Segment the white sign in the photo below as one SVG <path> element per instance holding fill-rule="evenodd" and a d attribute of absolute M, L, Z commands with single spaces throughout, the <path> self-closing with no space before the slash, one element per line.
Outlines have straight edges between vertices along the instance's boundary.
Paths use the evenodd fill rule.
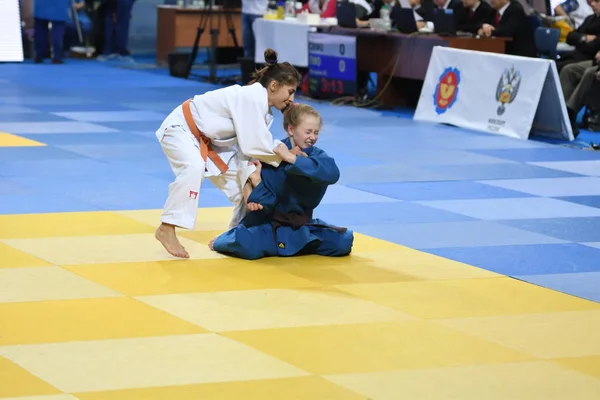
<path fill-rule="evenodd" d="M 559 83 L 558 74 L 554 61 L 483 52 L 456 49 L 436 46 L 433 51 L 414 118 L 416 120 L 450 124 L 464 128 L 502 135 L 525 139 L 531 134 L 569 140 L 574 140 L 561 87 Z"/>
<path fill-rule="evenodd" d="M 0 0 L 0 62 L 22 62 L 24 59 L 22 43 L 20 14 L 19 5 L 19 0 Z"/>
<path fill-rule="evenodd" d="M 312 26 L 300 23 L 296 19 L 282 20 L 273 20 L 262 18 L 257 18 L 253 24 L 253 30 L 255 38 L 255 62 L 260 64 L 264 63 L 264 52 L 267 48 L 271 48 L 277 51 L 280 62 L 286 61 L 297 67 L 308 67 L 308 45 L 307 36 L 309 32 L 317 30 Z"/>

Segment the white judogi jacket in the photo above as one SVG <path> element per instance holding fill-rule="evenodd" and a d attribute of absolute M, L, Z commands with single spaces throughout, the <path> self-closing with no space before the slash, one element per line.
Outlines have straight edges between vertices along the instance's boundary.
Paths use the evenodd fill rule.
<path fill-rule="evenodd" d="M 279 166 L 281 159 L 272 151 L 281 141 L 274 139 L 269 129 L 273 120 L 273 116 L 269 108 L 267 90 L 259 82 L 248 86 L 234 85 L 194 96 L 191 102 L 191 111 L 195 122 L 199 130 L 211 140 L 214 149 L 231 169 L 238 169 L 241 184 L 245 183 L 250 175 L 254 172 L 255 167 L 246 165 L 250 159 L 255 158 L 275 167 Z M 162 140 L 166 127 L 180 125 L 186 126 L 181 105 L 167 117 L 156 133 L 158 140 Z M 209 158 L 206 163 L 207 177 L 220 175 L 220 171 Z"/>

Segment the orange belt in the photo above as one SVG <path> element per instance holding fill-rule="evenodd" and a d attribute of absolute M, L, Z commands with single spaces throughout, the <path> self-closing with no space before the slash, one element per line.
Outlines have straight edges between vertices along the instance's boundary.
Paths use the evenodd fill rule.
<path fill-rule="evenodd" d="M 200 144 L 200 150 L 201 156 L 205 162 L 210 158 L 220 171 L 221 173 L 225 173 L 228 169 L 228 167 L 225 163 L 212 148 L 210 139 L 205 136 L 198 128 L 193 119 L 190 107 L 190 98 L 181 105 L 186 123 L 193 134 Z"/>

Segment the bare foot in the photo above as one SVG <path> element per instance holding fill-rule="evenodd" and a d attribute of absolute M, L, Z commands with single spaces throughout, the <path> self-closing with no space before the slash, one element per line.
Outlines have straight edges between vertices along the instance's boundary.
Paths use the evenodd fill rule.
<path fill-rule="evenodd" d="M 215 241 L 217 237 L 216 237 L 211 240 L 210 241 L 208 244 L 209 249 L 213 251 L 214 251 L 214 246 L 213 246 Z"/>
<path fill-rule="evenodd" d="M 158 241 L 162 244 L 169 254 L 179 258 L 186 258 L 186 259 L 190 257 L 188 253 L 179 241 L 176 235 L 174 226 L 168 224 L 162 223 L 155 232 L 155 236 Z"/>

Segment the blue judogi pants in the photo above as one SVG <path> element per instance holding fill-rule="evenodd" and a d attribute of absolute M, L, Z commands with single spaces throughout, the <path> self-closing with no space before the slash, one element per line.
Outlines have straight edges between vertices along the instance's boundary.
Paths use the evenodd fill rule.
<path fill-rule="evenodd" d="M 340 257 L 350 254 L 353 244 L 354 236 L 352 231 L 340 232 L 333 229 L 318 227 L 309 227 L 312 241 L 301 243 L 295 243 L 291 247 L 289 242 L 287 247 L 299 248 L 299 252 L 292 252 L 286 251 L 286 246 L 282 247 L 282 242 L 278 242 L 279 238 L 274 237 L 273 226 L 269 223 L 248 227 L 241 224 L 220 235 L 213 243 L 214 250 L 220 253 L 244 259 L 253 260 L 259 259 L 264 257 L 291 256 L 312 254 L 331 257 Z M 289 227 L 278 227 L 278 236 L 286 237 L 293 229 Z"/>

